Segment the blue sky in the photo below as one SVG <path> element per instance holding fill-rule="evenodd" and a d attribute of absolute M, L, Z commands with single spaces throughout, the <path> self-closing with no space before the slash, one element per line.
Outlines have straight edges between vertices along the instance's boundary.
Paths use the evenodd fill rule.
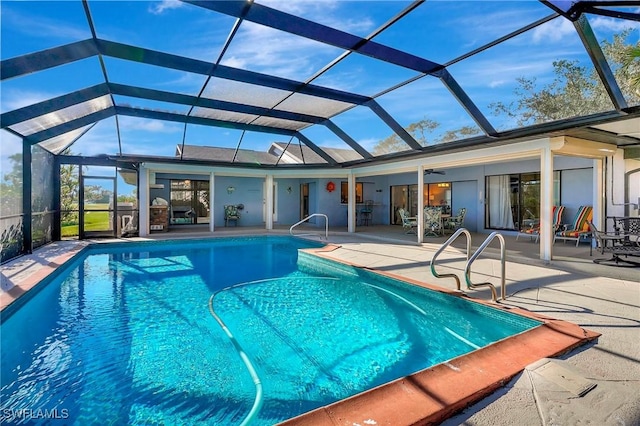
<path fill-rule="evenodd" d="M 376 42 L 440 63 L 446 63 L 473 49 L 552 13 L 550 9 L 536 1 L 428 1 L 376 38 Z M 211 62 L 215 61 L 236 19 L 172 0 L 155 2 L 89 1 L 98 37 L 109 40 Z M 551 81 L 552 61 L 565 58 L 591 66 L 572 24 L 563 19 L 556 19 L 525 34 L 449 67 L 449 71 L 494 126 L 500 130 L 512 129 L 513 123 L 491 115 L 490 102 L 512 100 L 517 77 L 535 77 L 540 84 Z M 342 53 L 340 49 L 247 22 L 241 28 L 221 62 L 226 65 L 304 82 Z M 5 59 L 90 38 L 91 34 L 80 1 L 1 1 L 1 55 Z M 438 79 L 427 77 L 376 99 L 403 127 L 427 117 L 441 124 L 436 134 L 475 123 Z M 368 35 L 408 5 L 407 1 L 256 1 L 263 4 L 363 37 Z M 4 112 L 103 82 L 99 61 L 96 57 L 41 72 L 4 81 L 0 87 L 0 110 Z M 351 55 L 312 83 L 370 96 L 417 75 L 413 71 L 356 54 Z M 197 95 L 205 83 L 205 77 L 106 57 L 105 62 L 110 82 Z M 123 153 L 172 156 L 183 138 L 183 124 L 119 116 Z M 356 107 L 332 119 L 354 139 L 368 149 L 391 134 L 391 130 L 366 107 Z M 74 152 L 89 155 L 118 153 L 115 117 L 98 122 L 73 148 Z M 242 131 L 189 125 L 186 134 L 186 144 L 222 146 L 235 149 Z M 634 38 L 638 39 L 638 23 L 595 16 L 588 16 L 598 40 L 611 39 L 613 34 L 635 25 Z M 247 132 L 243 138 L 242 148 L 264 150 L 274 141 L 289 142 L 290 136 Z M 315 126 L 302 132 L 318 145 L 347 148 L 345 144 L 323 126 Z M 184 113 L 185 106 L 116 97 L 117 103 Z M 7 166 L 6 156 L 21 149 L 16 137 L 2 130 L 1 137 L 3 174 Z M 270 89 L 252 93 L 256 103 L 265 102 L 278 93 Z M 231 100 L 247 88 L 228 84 L 222 94 Z M 205 92 L 219 90 L 210 85 Z"/>

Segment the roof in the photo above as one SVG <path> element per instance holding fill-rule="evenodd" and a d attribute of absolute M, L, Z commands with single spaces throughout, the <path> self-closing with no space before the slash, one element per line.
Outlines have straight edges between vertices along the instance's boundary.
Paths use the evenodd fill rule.
<path fill-rule="evenodd" d="M 562 133 L 625 146 L 637 146 L 640 141 L 640 93 L 633 93 L 605 49 L 627 30 L 626 44 L 638 43 L 638 2 L 602 1 L 485 2 L 363 1 L 359 2 L 195 1 L 87 1 L 19 2 L 2 2 L 1 122 L 3 147 L 23 139 L 59 155 L 69 149 L 75 154 L 133 158 L 164 157 L 168 161 L 209 158 L 237 165 L 313 164 L 336 168 L 495 142 Z M 523 120 L 521 116 L 495 114 L 498 104 L 517 106 L 519 81 L 541 82 L 551 88 L 554 69 L 562 60 L 583 68 L 607 99 L 598 105 L 574 104 L 557 96 L 557 113 L 542 119 Z"/>
<path fill-rule="evenodd" d="M 251 150 L 214 147 L 210 146 L 182 145 L 176 146 L 176 157 L 186 160 L 208 161 L 214 163 L 251 163 L 259 165 L 275 165 L 281 162 L 285 164 L 327 164 L 324 159 L 306 146 L 301 144 L 293 144 L 273 142 L 267 152 Z M 326 147 L 319 147 L 339 163 L 357 160 L 361 158 L 358 154 L 349 150 Z"/>
<path fill-rule="evenodd" d="M 176 149 L 176 157 L 188 160 L 196 160 L 216 162 L 225 162 L 232 163 L 236 158 L 238 162 L 273 165 L 277 161 L 277 157 L 267 152 L 262 152 L 250 150 L 237 150 L 230 148 L 225 148 L 205 146 L 184 145 L 184 147 L 178 146 Z"/>

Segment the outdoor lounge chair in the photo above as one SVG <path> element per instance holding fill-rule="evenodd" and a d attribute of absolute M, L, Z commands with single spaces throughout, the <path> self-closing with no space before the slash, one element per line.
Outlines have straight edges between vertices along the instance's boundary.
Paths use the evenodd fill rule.
<path fill-rule="evenodd" d="M 528 236 L 532 239 L 535 235 L 535 240 L 536 244 L 539 240 L 540 232 L 540 219 L 535 219 L 534 221 L 529 223 L 528 226 L 520 230 L 516 236 L 516 242 L 520 236 Z M 562 222 L 562 218 L 564 210 L 564 206 L 553 206 L 553 213 L 552 232 L 556 233 L 558 230 Z"/>
<path fill-rule="evenodd" d="M 405 209 L 398 209 L 398 213 L 402 221 L 402 225 L 404 230 L 406 230 L 406 234 L 410 234 L 412 233 L 417 235 L 417 218 L 413 217 L 409 217 Z"/>
<path fill-rule="evenodd" d="M 616 266 L 640 266 L 640 242 L 635 240 L 630 240 L 628 235 L 617 232 L 609 233 L 610 232 L 599 231 L 590 220 L 588 223 L 591 234 L 596 239 L 596 250 L 603 254 L 610 254 L 612 258 L 602 258 L 594 259 L 593 262 L 600 264 L 606 262 L 614 262 Z M 638 258 L 633 260 L 629 259 L 629 256 Z M 627 265 L 620 265 L 621 262 Z"/>
<path fill-rule="evenodd" d="M 565 241 L 567 240 L 576 241 L 576 247 L 577 247 L 581 239 L 585 239 L 590 235 L 589 222 L 592 221 L 593 215 L 593 208 L 590 206 L 580 206 L 572 223 L 568 225 L 561 225 L 561 230 L 555 232 L 554 241 L 560 239 Z"/>

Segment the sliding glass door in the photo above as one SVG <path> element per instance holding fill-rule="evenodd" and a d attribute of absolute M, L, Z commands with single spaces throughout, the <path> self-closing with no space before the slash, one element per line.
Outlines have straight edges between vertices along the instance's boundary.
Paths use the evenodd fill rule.
<path fill-rule="evenodd" d="M 400 208 L 408 212 L 409 216 L 415 217 L 422 208 L 418 209 L 418 185 L 399 185 L 391 187 L 391 201 L 392 211 L 391 224 L 398 224 L 402 223 L 397 212 Z M 424 206 L 441 207 L 443 212 L 449 214 L 451 211 L 451 201 L 452 197 L 451 186 L 451 182 L 439 182 L 435 183 L 424 184 L 423 189 L 423 194 Z"/>
<path fill-rule="evenodd" d="M 210 219 L 209 202 L 209 181 L 199 180 L 182 179 L 180 180 L 171 180 L 171 185 L 170 204 L 171 208 L 170 217 L 170 223 L 174 225 L 183 224 L 204 224 L 209 223 Z"/>
<path fill-rule="evenodd" d="M 521 228 L 528 221 L 540 219 L 540 173 L 533 172 L 529 173 L 491 176 L 486 176 L 486 190 L 487 198 L 485 220 L 485 227 L 489 229 L 499 229 L 516 230 Z M 554 205 L 560 205 L 560 171 L 555 171 L 554 176 Z"/>

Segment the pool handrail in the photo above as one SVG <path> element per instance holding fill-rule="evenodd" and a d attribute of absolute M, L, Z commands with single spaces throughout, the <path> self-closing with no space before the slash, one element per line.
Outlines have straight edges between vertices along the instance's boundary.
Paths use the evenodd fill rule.
<path fill-rule="evenodd" d="M 458 228 L 451 236 L 448 240 L 443 243 L 433 256 L 430 265 L 431 271 L 435 278 L 444 278 L 451 277 L 455 279 L 458 291 L 462 290 L 461 289 L 461 282 L 459 277 L 455 273 L 441 274 L 437 273 L 435 269 L 435 262 L 437 257 L 462 234 L 465 234 L 466 238 L 466 260 L 468 261 L 471 256 L 471 235 L 469 231 L 465 228 Z"/>
<path fill-rule="evenodd" d="M 471 282 L 471 265 L 491 242 L 496 236 L 500 242 L 501 280 L 501 300 L 505 300 L 505 280 L 506 258 L 505 238 L 498 232 L 492 232 L 484 241 L 474 253 L 468 261 L 465 267 L 465 275 L 467 286 L 468 288 L 473 289 L 480 286 L 489 286 L 492 294 L 492 299 L 495 303 L 497 300 L 497 293 L 495 287 L 492 283 L 488 282 L 479 283 L 475 284 Z"/>
<path fill-rule="evenodd" d="M 307 221 L 311 218 L 317 216 L 324 217 L 325 219 L 325 234 L 324 239 L 328 241 L 328 226 L 329 220 L 327 215 L 319 213 L 314 213 L 301 220 L 294 224 L 290 227 L 289 232 L 291 236 L 306 236 L 317 235 L 316 233 L 300 234 L 294 235 L 293 233 L 293 229 L 299 225 Z M 322 239 L 322 234 L 321 237 Z"/>

